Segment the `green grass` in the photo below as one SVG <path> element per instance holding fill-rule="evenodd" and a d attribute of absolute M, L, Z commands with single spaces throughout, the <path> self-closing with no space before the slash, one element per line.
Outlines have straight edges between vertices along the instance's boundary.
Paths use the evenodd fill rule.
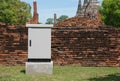
<path fill-rule="evenodd" d="M 53 75 L 27 75 L 24 73 L 25 69 L 25 67 L 23 66 L 0 66 L 0 81 L 120 81 L 120 68 L 114 67 L 88 67 L 72 66 L 54 66 L 54 71 Z"/>

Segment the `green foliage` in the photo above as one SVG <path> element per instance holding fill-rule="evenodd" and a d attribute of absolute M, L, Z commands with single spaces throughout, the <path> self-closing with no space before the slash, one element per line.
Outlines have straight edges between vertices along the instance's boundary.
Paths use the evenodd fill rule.
<path fill-rule="evenodd" d="M 69 17 L 66 15 L 61 15 L 58 19 L 58 21 L 63 21 L 67 19 Z"/>
<path fill-rule="evenodd" d="M 16 24 L 14 25 L 19 24 L 25 24 L 31 17 L 30 9 L 31 11 L 31 9 L 30 5 L 24 2 L 22 2 L 19 0 L 0 0 L 0 22 L 3 22 L 11 24 Z"/>
<path fill-rule="evenodd" d="M 46 24 L 53 24 L 54 23 L 54 19 L 52 18 L 48 18 Z"/>
<path fill-rule="evenodd" d="M 69 18 L 67 15 L 62 15 L 57 19 L 55 20 L 58 21 L 56 22 L 63 21 Z M 46 22 L 46 24 L 54 24 L 54 19 L 52 18 L 48 18 Z"/>
<path fill-rule="evenodd" d="M 100 8 L 100 12 L 102 15 L 102 20 L 108 25 L 117 26 L 115 27 L 120 27 L 120 0 L 103 0 L 102 7 Z"/>

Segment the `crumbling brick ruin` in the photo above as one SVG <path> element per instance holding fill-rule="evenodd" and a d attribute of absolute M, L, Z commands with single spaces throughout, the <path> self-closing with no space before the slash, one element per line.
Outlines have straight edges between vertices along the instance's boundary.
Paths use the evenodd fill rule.
<path fill-rule="evenodd" d="M 101 22 L 100 16 L 98 16 L 99 18 L 98 19 L 94 19 L 86 17 L 84 17 L 81 15 L 77 15 L 77 16 L 55 24 L 55 27 L 52 28 L 52 48 L 51 46 L 52 52 L 52 59 L 56 65 L 71 65 L 90 66 L 119 66 L 120 68 L 120 28 L 108 27 L 106 27 L 102 21 Z M 0 23 L 0 64 L 5 65 L 24 65 L 27 60 L 27 54 L 28 46 L 27 48 L 28 42 L 28 29 L 24 26 L 7 26 L 6 24 L 2 23 Z M 38 16 L 36 12 L 37 12 L 36 9 L 38 8 L 34 8 L 35 12 L 34 13 L 36 14 L 31 21 L 32 23 L 30 24 L 37 24 L 38 22 Z M 84 4 L 85 3 L 87 3 L 87 0 L 85 0 Z M 96 0 L 89 0 L 92 1 L 98 1 Z M 34 1 L 34 5 L 36 4 Z"/>
<path fill-rule="evenodd" d="M 120 66 L 120 29 L 111 27 L 92 28 L 87 28 L 75 27 L 54 27 L 52 30 L 52 58 L 55 64 L 62 65 L 73 65 L 90 66 Z"/>
<path fill-rule="evenodd" d="M 98 11 L 99 5 L 97 0 L 91 0 L 87 1 L 89 0 L 84 0 L 84 3 L 82 7 L 81 0 L 79 0 L 78 8 L 77 11 L 76 16 L 65 20 L 61 22 L 55 23 L 54 26 L 57 27 L 76 27 L 91 28 L 104 27 L 105 24 L 102 22 L 100 13 Z"/>
<path fill-rule="evenodd" d="M 86 17 L 93 18 L 97 18 L 98 11 L 99 7 L 99 2 L 96 0 L 84 0 L 84 4 L 82 6 L 81 0 L 79 0 L 78 7 L 76 15 L 78 17 Z"/>
<path fill-rule="evenodd" d="M 39 22 L 38 23 L 39 15 L 37 12 L 37 2 L 35 0 L 33 3 L 34 9 L 32 10 L 34 10 L 33 14 L 33 18 L 28 22 L 26 23 L 31 24 L 38 24 Z"/>
<path fill-rule="evenodd" d="M 74 27 L 54 27 L 52 30 L 52 60 L 53 60 L 55 64 L 62 65 L 72 65 L 91 66 L 120 66 L 120 30 L 119 28 L 107 27 L 92 28 Z M 27 28 L 24 26 L 7 26 L 4 24 L 0 24 L 0 64 L 5 65 L 24 65 L 27 60 L 27 56 L 28 32 Z"/>
<path fill-rule="evenodd" d="M 5 65 L 24 65 L 27 59 L 27 45 L 28 43 L 27 44 L 28 38 L 28 32 L 26 27 L 24 26 L 8 26 L 4 24 L 0 23 L 0 64 Z"/>
<path fill-rule="evenodd" d="M 66 19 L 65 21 L 59 22 L 54 25 L 55 26 L 52 31 L 52 57 L 55 64 L 62 65 L 72 65 L 91 66 L 120 66 L 120 29 L 119 29 L 112 27 L 107 27 L 101 20 L 100 13 L 99 15 L 98 9 L 99 5 L 97 0 L 84 0 L 84 4 L 85 5 L 81 6 L 81 0 L 79 0 L 79 4 L 76 16 L 72 18 Z"/>
<path fill-rule="evenodd" d="M 79 17 L 72 17 L 74 18 L 70 18 L 63 21 L 59 22 L 54 25 L 56 27 L 74 27 L 87 28 L 93 28 L 104 27 L 104 23 L 100 20 L 93 19 L 89 18 Z"/>

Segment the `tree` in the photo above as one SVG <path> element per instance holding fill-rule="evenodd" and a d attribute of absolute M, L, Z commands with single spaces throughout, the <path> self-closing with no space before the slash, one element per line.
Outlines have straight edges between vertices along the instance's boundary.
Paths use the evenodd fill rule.
<path fill-rule="evenodd" d="M 63 21 L 67 19 L 69 17 L 66 15 L 61 15 L 58 19 L 58 21 Z"/>
<path fill-rule="evenodd" d="M 31 8 L 30 5 L 24 2 L 22 2 L 19 0 L 0 0 L 0 22 L 3 22 L 11 24 L 16 24 L 14 25 L 19 24 L 25 24 L 31 17 L 31 11 L 30 13 Z"/>
<path fill-rule="evenodd" d="M 48 18 L 46 24 L 53 24 L 54 23 L 54 19 L 52 18 Z"/>
<path fill-rule="evenodd" d="M 103 0 L 102 7 L 100 8 L 100 12 L 102 16 L 102 20 L 106 23 L 105 24 L 114 26 L 119 27 L 120 27 L 120 0 Z"/>

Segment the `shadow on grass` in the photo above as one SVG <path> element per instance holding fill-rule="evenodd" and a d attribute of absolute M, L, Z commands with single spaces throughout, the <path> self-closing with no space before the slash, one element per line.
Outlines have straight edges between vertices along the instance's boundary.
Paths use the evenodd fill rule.
<path fill-rule="evenodd" d="M 25 70 L 21 70 L 20 72 L 25 74 L 27 72 Z"/>
<path fill-rule="evenodd" d="M 94 78 L 90 78 L 89 81 L 120 81 L 120 73 L 116 74 L 113 74 L 107 75 L 103 77 Z"/>

